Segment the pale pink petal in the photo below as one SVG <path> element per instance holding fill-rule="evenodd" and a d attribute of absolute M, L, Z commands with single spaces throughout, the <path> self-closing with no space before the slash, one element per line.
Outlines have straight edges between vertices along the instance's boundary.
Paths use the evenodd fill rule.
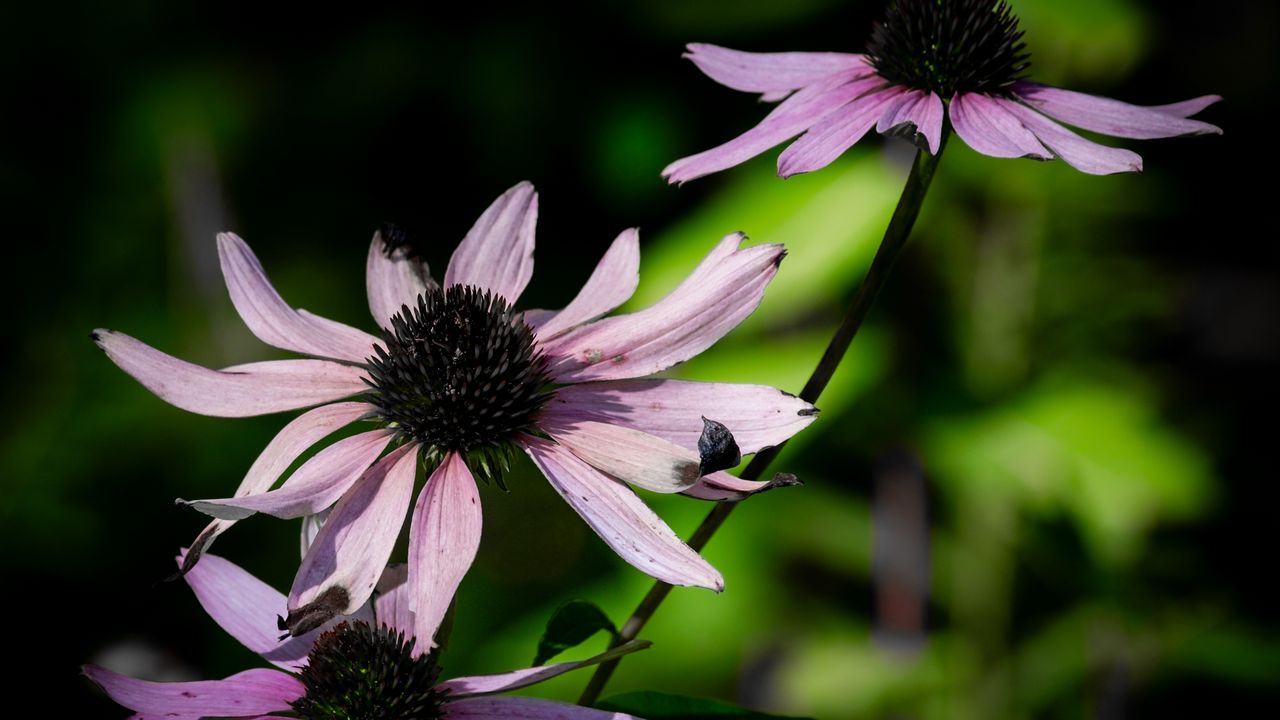
<path fill-rule="evenodd" d="M 222 270 L 233 305 L 253 334 L 267 344 L 280 348 L 314 356 L 362 362 L 370 355 L 377 339 L 363 331 L 329 320 L 318 322 L 314 316 L 303 316 L 285 302 L 270 283 L 259 261 L 242 239 L 232 233 L 220 233 L 217 239 Z"/>
<path fill-rule="evenodd" d="M 809 425 L 816 418 L 817 410 L 811 404 L 771 387 L 759 385 L 708 383 L 666 379 L 614 381 L 571 385 L 558 389 L 543 415 L 548 418 L 589 419 L 614 423 L 646 432 L 696 452 L 703 429 L 703 416 L 721 423 L 729 429 L 743 453 L 754 453 L 765 447 L 779 444 Z"/>
<path fill-rule="evenodd" d="M 757 307 L 785 252 L 781 245 L 766 244 L 736 250 L 745 236 L 735 232 L 713 253 L 718 253 L 728 243 L 736 248 L 711 266 L 706 262 L 696 270 L 697 282 L 686 282 L 653 306 L 635 313 L 604 318 L 552 339 L 543 348 L 551 362 L 549 370 L 554 380 L 564 383 L 619 379 L 649 375 L 689 359 L 708 348 L 741 322 Z"/>
<path fill-rule="evenodd" d="M 541 420 L 538 427 L 590 465 L 622 481 L 654 492 L 675 493 L 687 488 L 697 481 L 700 475 L 698 454 L 664 439 L 620 425 L 584 420 L 574 420 L 558 417 Z"/>
<path fill-rule="evenodd" d="M 688 546 L 625 484 L 600 472 L 577 457 L 568 449 L 539 438 L 525 436 L 520 442 L 551 484 L 596 533 L 623 559 L 644 573 L 673 585 L 697 586 L 719 591 L 723 590 L 723 579 L 719 572 Z"/>
<path fill-rule="evenodd" d="M 1076 169 L 1089 174 L 1104 175 L 1125 172 L 1142 172 L 1142 158 L 1129 150 L 1104 146 L 1087 140 L 1072 132 L 1028 107 L 1017 102 L 997 98 L 998 103 L 1017 117 L 1019 121 L 1060 158 Z"/>
<path fill-rule="evenodd" d="M 239 520 L 260 511 L 286 520 L 320 512 L 338 500 L 378 457 L 394 435 L 394 430 L 384 428 L 345 438 L 319 452 L 300 467 L 277 490 L 241 497 L 178 501 L 212 516 L 230 520 Z"/>
<path fill-rule="evenodd" d="M 448 287 L 456 284 L 477 286 L 504 297 L 509 305 L 514 305 L 531 278 L 533 271 L 533 257 L 538 206 L 538 196 L 530 182 L 521 182 L 506 192 L 491 204 L 480 217 L 453 254 L 445 274 L 444 285 Z"/>
<path fill-rule="evenodd" d="M 450 452 L 429 479 L 420 494 L 413 513 L 409 545 L 409 598 L 415 622 L 414 634 L 417 639 L 416 653 L 423 653 L 435 646 L 434 635 L 447 611 L 459 584 L 472 564 L 480 542 L 482 525 L 482 514 L 478 489 L 471 473 L 459 454 Z"/>
<path fill-rule="evenodd" d="M 791 486 L 801 484 L 793 475 L 778 473 L 773 479 L 766 481 L 755 481 L 742 479 L 722 471 L 709 474 L 701 478 L 692 486 L 680 493 L 687 496 L 710 501 L 740 501 L 755 494 L 779 487 Z"/>
<path fill-rule="evenodd" d="M 885 84 L 883 80 L 875 76 L 860 78 L 859 71 L 845 71 L 802 89 L 781 103 L 756 126 L 726 143 L 698 154 L 677 160 L 666 167 L 661 174 L 671 183 L 681 183 L 735 166 L 797 135 L 818 123 L 834 111 L 870 91 Z"/>
<path fill-rule="evenodd" d="M 527 697 L 473 697 L 445 703 L 443 718 L 450 719 L 455 718 L 469 720 L 504 720 L 515 718 L 530 720 L 643 720 L 627 714 L 589 708 L 547 700 Z"/>
<path fill-rule="evenodd" d="M 877 123 L 885 109 L 906 91 L 896 85 L 881 90 L 869 93 L 829 114 L 788 147 L 779 157 L 777 165 L 779 176 L 785 178 L 798 174 L 815 171 L 827 166 L 863 137 Z"/>
<path fill-rule="evenodd" d="M 560 312 L 556 310 L 540 309 L 530 309 L 525 311 L 520 315 L 523 322 L 535 331 L 552 319 Z"/>
<path fill-rule="evenodd" d="M 320 360 L 287 360 L 260 362 L 236 366 L 219 371 L 188 363 L 161 352 L 123 333 L 99 329 L 92 333 L 93 340 L 115 364 L 163 400 L 179 408 L 199 414 L 222 417 L 244 417 L 297 409 L 345 398 L 367 391 L 363 368 Z"/>
<path fill-rule="evenodd" d="M 414 307 L 420 294 L 424 293 L 429 286 L 434 285 L 426 263 L 417 258 L 406 256 L 403 250 L 397 250 L 389 255 L 381 233 L 377 232 L 374 236 L 367 256 L 366 273 L 366 288 L 371 313 L 378 325 L 384 328 L 390 328 L 389 319 L 406 305 Z"/>
<path fill-rule="evenodd" d="M 760 53 L 740 51 L 703 43 L 689 43 L 685 56 L 694 62 L 700 70 L 718 83 L 740 91 L 766 93 L 771 97 L 815 83 L 837 73 L 856 70 L 866 75 L 874 71 L 864 55 L 828 52 L 786 52 Z"/>
<path fill-rule="evenodd" d="M 377 622 L 390 628 L 394 631 L 403 632 L 406 637 L 414 637 L 414 616 L 410 606 L 410 594 L 408 582 L 408 565 L 396 562 L 385 569 L 375 589 L 374 604 L 375 617 Z"/>
<path fill-rule="evenodd" d="M 1206 95 L 1181 102 L 1154 106 L 1146 106 L 1151 110 L 1186 118 L 1199 113 L 1206 108 L 1222 100 L 1220 95 Z"/>
<path fill-rule="evenodd" d="M 901 96 L 884 110 L 877 124 L 877 131 L 883 134 L 895 134 L 907 131 L 917 134 L 925 139 L 929 152 L 936 154 L 940 145 L 944 110 L 942 102 L 936 93 L 917 90 L 911 90 Z"/>
<path fill-rule="evenodd" d="M 305 632 L 337 615 L 352 614 L 369 599 L 395 545 L 412 497 L 418 459 L 416 443 L 409 443 L 395 450 L 371 467 L 334 507 L 296 574 L 288 599 L 288 628 L 295 633 Z"/>
<path fill-rule="evenodd" d="M 1022 122 L 992 97 L 978 93 L 960 93 L 952 99 L 949 110 L 952 123 L 957 135 L 974 150 L 987 156 L 1001 158 L 1020 158 L 1027 157 L 1045 160 L 1053 159 L 1053 153 L 1042 145 L 1033 133 L 1024 126 Z"/>
<path fill-rule="evenodd" d="M 623 231 L 615 240 L 575 299 L 553 317 L 540 324 L 537 330 L 538 339 L 543 341 L 579 325 L 603 316 L 629 299 L 638 285 L 640 260 L 638 230 L 633 228 Z"/>
<path fill-rule="evenodd" d="M 300 530 L 300 549 L 301 557 L 305 558 L 326 520 L 332 508 L 313 514 L 305 515 L 302 519 L 302 524 Z"/>
<path fill-rule="evenodd" d="M 260 668 L 244 671 L 221 680 L 185 682 L 152 682 L 127 677 L 98 666 L 87 665 L 82 668 L 85 675 L 118 704 L 144 714 L 184 717 L 241 717 L 276 711 L 291 710 L 290 703 L 305 694 L 305 688 L 298 679 L 281 671 Z"/>
<path fill-rule="evenodd" d="M 1021 100 L 1047 115 L 1067 124 L 1111 136 L 1140 139 L 1151 139 L 1190 135 L 1221 134 L 1221 129 L 1213 125 L 1156 109 L 1134 105 L 1115 100 L 1023 81 L 1014 85 L 1013 92 Z"/>
<path fill-rule="evenodd" d="M 438 689 L 449 693 L 450 698 L 455 698 L 504 692 L 529 686 L 573 670 L 597 664 L 641 650 L 651 646 L 648 641 L 633 640 L 585 660 L 559 663 L 515 670 L 510 672 L 487 675 L 455 678 L 439 684 Z"/>

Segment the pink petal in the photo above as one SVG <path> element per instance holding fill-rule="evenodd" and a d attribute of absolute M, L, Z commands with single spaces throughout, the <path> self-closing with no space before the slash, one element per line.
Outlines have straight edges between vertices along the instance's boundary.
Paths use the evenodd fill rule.
<path fill-rule="evenodd" d="M 444 718 L 475 720 L 503 720 L 513 718 L 537 720 L 643 720 L 627 714 L 600 710 L 535 698 L 513 697 L 472 697 L 446 703 Z"/>
<path fill-rule="evenodd" d="M 384 571 L 375 589 L 374 606 L 376 622 L 385 625 L 395 631 L 403 632 L 406 637 L 414 637 L 414 616 L 410 606 L 410 594 L 408 582 L 408 565 L 401 563 L 397 563 L 388 566 Z"/>
<path fill-rule="evenodd" d="M 659 493 L 675 493 L 687 488 L 697 481 L 700 475 L 698 453 L 653 435 L 619 425 L 583 420 L 570 420 L 558 418 L 541 421 L 539 427 L 581 459 L 601 471 L 627 483 Z"/>
<path fill-rule="evenodd" d="M 558 383 L 567 383 L 628 378 L 652 374 L 695 356 L 712 345 L 755 310 L 785 253 L 781 245 L 760 245 L 738 250 L 744 235 L 736 233 L 725 239 L 713 253 L 719 261 L 711 263 L 705 261 L 683 284 L 655 305 L 635 313 L 609 317 L 581 327 L 548 342 L 543 348 L 551 362 L 550 373 Z M 722 248 L 730 244 L 734 249 L 725 256 Z"/>
<path fill-rule="evenodd" d="M 579 325 L 603 316 L 629 299 L 638 285 L 640 260 L 638 230 L 632 228 L 622 232 L 615 240 L 575 299 L 555 316 L 540 324 L 537 333 L 539 340 L 545 340 Z"/>
<path fill-rule="evenodd" d="M 240 520 L 259 511 L 281 518 L 290 519 L 320 512 L 338 500 L 378 457 L 394 435 L 394 430 L 384 428 L 345 438 L 319 452 L 300 467 L 277 490 L 241 497 L 179 501 L 209 515 L 230 520 Z"/>
<path fill-rule="evenodd" d="M 718 592 L 723 590 L 723 579 L 719 572 L 688 546 L 623 483 L 599 472 L 565 448 L 540 438 L 526 436 L 520 441 L 527 452 L 552 485 L 599 536 L 623 559 L 646 574 L 673 585 L 704 587 Z"/>
<path fill-rule="evenodd" d="M 800 90 L 780 104 L 756 126 L 739 136 L 715 148 L 673 162 L 664 169 L 662 175 L 671 183 L 681 183 L 735 166 L 750 159 L 812 127 L 834 111 L 884 83 L 882 79 L 872 76 L 860 79 L 861 71 L 844 71 Z"/>
<path fill-rule="evenodd" d="M 752 495 L 778 487 L 801 484 L 794 476 L 781 474 L 768 481 L 755 481 L 742 479 L 723 471 L 705 475 L 694 485 L 684 491 L 680 494 L 700 499 L 718 502 L 723 501 L 740 501 Z"/>
<path fill-rule="evenodd" d="M 330 320 L 320 322 L 313 316 L 304 316 L 287 304 L 272 286 L 259 261 L 242 239 L 232 233 L 220 233 L 217 238 L 222 270 L 233 305 L 253 334 L 267 344 L 280 348 L 314 356 L 362 362 L 370 355 L 377 339 L 367 333 Z"/>
<path fill-rule="evenodd" d="M 766 93 L 788 92 L 823 80 L 832 75 L 848 71 L 858 71 L 864 74 L 873 72 L 864 55 L 828 52 L 792 52 L 758 53 L 740 51 L 703 43 L 689 43 L 685 56 L 694 62 L 700 70 L 720 84 L 740 91 Z"/>
<path fill-rule="evenodd" d="M 482 525 L 482 515 L 479 494 L 473 477 L 460 455 L 450 452 L 433 473 L 420 494 L 415 507 L 410 531 L 409 554 L 409 598 L 415 621 L 416 653 L 423 653 L 435 646 L 434 635 L 447 610 L 460 583 L 474 560 L 480 541 Z"/>
<path fill-rule="evenodd" d="M 369 599 L 395 545 L 412 497 L 418 459 L 416 443 L 409 443 L 395 450 L 371 467 L 334 507 L 316 538 L 296 575 L 288 600 L 290 631 L 304 632 L 335 615 L 352 614 Z"/>
<path fill-rule="evenodd" d="M 999 104 L 1010 112 L 1046 146 L 1071 166 L 1085 173 L 1099 175 L 1142 171 L 1142 159 L 1137 154 L 1124 149 L 1107 147 L 1087 140 L 1061 126 L 1033 110 L 1017 102 L 1001 99 L 995 99 Z"/>
<path fill-rule="evenodd" d="M 1151 139 L 1190 135 L 1221 134 L 1221 129 L 1213 125 L 1156 109 L 1134 105 L 1115 100 L 1023 81 L 1014 85 L 1013 91 L 1018 98 L 1047 115 L 1067 124 L 1111 136 L 1140 139 Z M 1190 101 L 1192 107 L 1203 98 Z M 1177 111 L 1185 108 L 1173 105 Z"/>
<path fill-rule="evenodd" d="M 1196 114 L 1208 107 L 1222 100 L 1220 95 L 1206 95 L 1181 102 L 1154 106 L 1148 106 L 1148 109 L 1185 118 Z"/>
<path fill-rule="evenodd" d="M 1045 160 L 1053 159 L 1053 153 L 1042 145 L 1033 133 L 1024 126 L 1022 122 L 992 97 L 978 93 L 964 93 L 955 95 L 950 104 L 950 117 L 958 136 L 974 150 L 987 156 L 1001 158 L 1018 158 L 1027 157 Z"/>
<path fill-rule="evenodd" d="M 328 402 L 366 392 L 365 371 L 361 368 L 320 360 L 289 360 L 260 362 L 236 366 L 219 371 L 188 363 L 161 352 L 125 334 L 99 329 L 92 333 L 93 340 L 115 364 L 163 400 L 179 408 L 199 414 L 222 417 L 245 417 L 296 409 Z"/>
<path fill-rule="evenodd" d="M 502 296 L 513 306 L 532 277 L 533 257 L 538 206 L 537 194 L 529 182 L 521 182 L 496 199 L 484 212 L 454 252 L 444 277 L 444 285 L 448 287 L 457 284 L 478 286 Z"/>
<path fill-rule="evenodd" d="M 167 716 L 208 717 L 240 717 L 269 712 L 291 710 L 290 703 L 306 693 L 303 684 L 291 675 L 275 670 L 261 668 L 244 671 L 221 680 L 186 682 L 156 682 L 134 679 L 97 666 L 87 665 L 82 668 L 84 674 L 118 704 L 141 713 Z"/>
<path fill-rule="evenodd" d="M 453 698 L 504 692 L 529 686 L 573 670 L 597 664 L 647 648 L 650 644 L 646 641 L 633 640 L 588 659 L 580 661 L 567 662 L 521 669 L 504 673 L 487 675 L 455 678 L 439 684 L 437 688 L 448 693 Z"/>
<path fill-rule="evenodd" d="M 863 137 L 877 122 L 886 108 L 906 91 L 896 85 L 881 90 L 868 93 L 829 114 L 788 147 L 778 158 L 778 175 L 783 178 L 820 169 L 827 166 Z"/>
<path fill-rule="evenodd" d="M 910 90 L 900 97 L 884 110 L 877 124 L 877 131 L 883 134 L 895 134 L 906 131 L 920 135 L 925 139 L 930 153 L 936 154 L 940 145 L 944 110 L 942 102 L 936 93 L 917 90 Z"/>
<path fill-rule="evenodd" d="M 614 381 L 573 385 L 559 388 L 543 414 L 550 418 L 589 419 L 614 423 L 649 433 L 696 452 L 703 428 L 702 418 L 706 417 L 726 425 L 743 453 L 754 453 L 765 447 L 779 444 L 809 425 L 816 418 L 817 410 L 805 401 L 768 386 L 695 382 L 669 379 Z"/>
<path fill-rule="evenodd" d="M 381 327 L 390 328 L 389 319 L 405 305 L 415 306 L 419 295 L 425 292 L 428 287 L 434 284 L 426 263 L 416 258 L 406 256 L 403 250 L 396 250 L 389 257 L 385 243 L 380 232 L 374 235 L 367 258 L 366 269 L 366 285 L 369 306 L 375 321 Z"/>
<path fill-rule="evenodd" d="M 326 521 L 331 508 L 314 514 L 305 515 L 302 519 L 302 524 L 300 530 L 300 554 L 304 559 Z"/>

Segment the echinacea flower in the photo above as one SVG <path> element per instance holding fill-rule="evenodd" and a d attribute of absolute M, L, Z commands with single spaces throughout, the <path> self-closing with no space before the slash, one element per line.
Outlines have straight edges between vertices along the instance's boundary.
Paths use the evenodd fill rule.
<path fill-rule="evenodd" d="M 1138 106 L 1023 80 L 1030 63 L 1015 17 L 1006 2 L 991 0 L 892 0 L 883 22 L 876 25 L 866 54 L 789 52 L 753 54 L 705 44 L 689 44 L 687 57 L 716 82 L 741 91 L 763 93 L 762 101 L 783 101 L 759 125 L 716 148 L 675 161 L 662 172 L 670 182 L 679 183 L 732 167 L 799 135 L 777 159 L 778 174 L 783 178 L 824 168 L 874 128 L 881 133 L 906 135 L 933 154 L 939 153 L 948 117 L 958 136 L 978 153 L 1000 158 L 1061 159 L 1082 172 L 1101 175 L 1142 170 L 1142 158 L 1132 151 L 1094 143 L 1063 127 L 1062 123 L 1109 136 L 1139 139 L 1222 133 L 1218 127 L 1189 118 L 1222 98 L 1213 94 L 1162 106 Z"/>
<path fill-rule="evenodd" d="M 136 712 L 133 718 L 248 718 L 285 720 L 275 712 L 306 720 L 333 720 L 339 718 L 383 718 L 399 720 L 522 718 L 566 720 L 622 720 L 633 716 L 533 698 L 497 694 L 526 687 L 567 672 L 647 647 L 647 642 L 633 642 L 584 661 L 558 663 L 497 674 L 440 680 L 437 652 L 421 652 L 407 604 L 404 565 L 383 570 L 376 596 L 349 618 L 339 618 L 302 636 L 279 638 L 271 613 L 285 612 L 286 600 L 283 595 L 232 562 L 210 554 L 185 576 L 204 609 L 221 628 L 276 668 L 252 668 L 217 681 L 157 682 L 132 678 L 95 665 L 83 666 L 83 673 L 117 703 Z"/>
<path fill-rule="evenodd" d="M 409 598 L 420 643 L 429 643 L 480 543 L 482 517 L 476 477 L 498 480 L 514 449 L 525 451 L 563 498 L 614 551 L 638 569 L 664 582 L 721 590 L 723 578 L 641 501 L 629 486 L 714 500 L 737 499 L 770 486 L 723 473 L 740 455 L 782 442 L 814 420 L 814 406 L 771 387 L 638 378 L 663 370 L 703 352 L 756 309 L 785 252 L 779 244 L 741 248 L 742 234 L 725 237 L 683 283 L 657 304 L 635 313 L 601 318 L 630 297 L 638 282 L 639 248 L 636 230 L 625 230 L 612 244 L 576 298 L 560 311 L 511 309 L 532 276 L 537 197 L 531 185 L 522 182 L 497 199 L 482 215 L 454 253 L 439 286 L 413 246 L 398 231 L 376 233 L 366 261 L 368 300 L 382 338 L 291 307 L 277 294 L 248 245 L 231 233 L 217 237 L 221 264 L 232 302 L 251 331 L 265 343 L 311 357 L 251 363 L 214 371 L 176 359 L 119 332 L 96 330 L 93 338 L 115 363 L 162 399 L 187 411 L 229 418 L 317 406 L 288 423 L 255 460 L 234 497 L 183 502 L 217 518 L 197 537 L 183 567 L 188 570 L 221 532 L 254 512 L 306 520 L 303 532 L 316 534 L 290 590 L 285 628 L 298 635 L 364 604 L 388 560 L 411 503 L 419 462 L 430 472 L 412 510 L 409 537 Z M 337 429 L 363 419 L 376 427 L 336 441 L 310 458 L 276 489 L 272 486 L 303 452 Z M 720 434 L 723 462 L 707 462 L 705 431 L 726 428 L 737 447 Z"/>

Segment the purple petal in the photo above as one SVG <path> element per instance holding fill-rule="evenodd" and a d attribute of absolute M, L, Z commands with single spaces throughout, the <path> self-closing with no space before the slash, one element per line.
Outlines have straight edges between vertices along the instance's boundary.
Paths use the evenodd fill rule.
<path fill-rule="evenodd" d="M 942 102 L 936 93 L 917 90 L 912 90 L 901 96 L 884 110 L 877 124 L 877 131 L 883 134 L 897 134 L 908 130 L 923 137 L 930 153 L 936 154 L 940 145 L 944 110 Z"/>
<path fill-rule="evenodd" d="M 415 257 L 407 257 L 402 249 L 398 249 L 389 254 L 380 232 L 374 234 L 367 258 L 366 269 L 366 287 L 370 311 L 378 325 L 385 328 L 390 328 L 389 319 L 405 305 L 415 306 L 419 295 L 434 284 L 426 263 Z"/>
<path fill-rule="evenodd" d="M 435 646 L 434 635 L 448 608 L 461 581 L 472 564 L 480 542 L 482 526 L 482 515 L 479 495 L 473 476 L 461 457 L 451 451 L 433 473 L 420 494 L 413 513 L 409 545 L 409 598 L 415 622 L 416 653 L 423 653 Z"/>
<path fill-rule="evenodd" d="M 550 373 L 558 383 L 621 379 L 652 374 L 695 356 L 712 345 L 742 321 L 757 307 L 785 252 L 781 245 L 759 245 L 742 249 L 738 247 L 745 236 L 735 233 L 727 237 L 690 276 L 687 280 L 655 305 L 635 313 L 609 317 L 581 327 L 552 340 L 543 347 L 551 362 Z"/>
<path fill-rule="evenodd" d="M 694 62 L 700 70 L 718 83 L 740 91 L 766 93 L 773 97 L 823 80 L 832 75 L 849 71 L 856 71 L 866 74 L 873 72 L 864 55 L 828 52 L 792 52 L 758 53 L 740 51 L 703 43 L 689 43 L 685 56 Z"/>
<path fill-rule="evenodd" d="M 615 240 L 575 299 L 555 316 L 540 323 L 537 332 L 538 338 L 543 341 L 591 320 L 601 317 L 628 300 L 636 289 L 639 278 L 639 249 L 638 230 L 633 228 L 623 231 Z"/>
<path fill-rule="evenodd" d="M 1151 139 L 1190 135 L 1221 134 L 1221 129 L 1213 125 L 1156 109 L 1129 104 L 1115 100 L 1023 81 L 1014 85 L 1013 91 L 1017 97 L 1043 113 L 1064 123 L 1110 136 L 1140 139 Z M 1175 105 L 1175 109 L 1183 110 L 1204 100 L 1200 98 L 1185 106 Z"/>
<path fill-rule="evenodd" d="M 444 285 L 448 287 L 456 284 L 477 286 L 503 296 L 509 304 L 514 305 L 531 278 L 533 271 L 533 257 L 538 206 L 537 194 L 529 182 L 521 182 L 496 199 L 484 212 L 454 252 L 444 277 Z"/>
<path fill-rule="evenodd" d="M 811 128 L 829 114 L 871 90 L 884 84 L 876 75 L 860 79 L 859 71 L 844 71 L 800 90 L 780 104 L 756 126 L 739 136 L 717 147 L 673 162 L 664 169 L 662 175 L 671 183 L 681 183 L 735 166 Z"/>
<path fill-rule="evenodd" d="M 252 363 L 232 367 L 219 371 L 188 363 L 161 352 L 125 334 L 99 329 L 91 333 L 95 342 L 115 364 L 163 400 L 181 409 L 204 415 L 223 417 L 244 417 L 297 409 L 349 397 L 367 391 L 362 368 L 320 360 L 287 360 Z"/>
<path fill-rule="evenodd" d="M 818 412 L 811 404 L 769 386 L 710 383 L 666 379 L 616 381 L 571 385 L 559 389 L 544 412 L 546 416 L 611 422 L 646 432 L 696 452 L 703 428 L 702 418 L 706 417 L 727 425 L 743 453 L 754 453 L 765 447 L 779 444 L 813 422 Z"/>
<path fill-rule="evenodd" d="M 394 435 L 394 430 L 384 428 L 345 438 L 319 452 L 305 463 L 277 490 L 241 497 L 179 501 L 209 515 L 230 520 L 240 520 L 259 511 L 284 519 L 296 518 L 320 512 L 338 500 L 378 457 Z"/>
<path fill-rule="evenodd" d="M 950 104 L 950 117 L 958 136 L 974 150 L 987 156 L 1001 158 L 1020 158 L 1027 157 L 1045 160 L 1053 159 L 1053 153 L 1042 145 L 1033 133 L 1024 126 L 1022 122 L 992 97 L 978 93 L 964 93 L 955 95 Z"/>
<path fill-rule="evenodd" d="M 408 637 L 414 637 L 414 616 L 410 606 L 408 578 L 408 565 L 401 563 L 397 563 L 388 566 L 384 571 L 375 589 L 374 605 L 376 621 L 396 631 L 402 632 Z"/>
<path fill-rule="evenodd" d="M 778 175 L 783 178 L 820 169 L 828 165 L 864 136 L 877 122 L 886 108 L 906 91 L 896 85 L 881 90 L 868 93 L 829 114 L 788 147 L 778 158 Z"/>
<path fill-rule="evenodd" d="M 1185 118 L 1196 114 L 1208 107 L 1222 100 L 1220 95 L 1206 95 L 1181 102 L 1154 106 L 1148 106 L 1148 109 Z"/>
<path fill-rule="evenodd" d="M 140 713 L 166 716 L 209 717 L 240 717 L 290 709 L 290 703 L 306 693 L 303 684 L 291 675 L 275 670 L 261 668 L 244 671 L 221 680 L 185 682 L 156 682 L 133 679 L 98 666 L 89 665 L 82 667 L 83 673 L 118 704 Z"/>
<path fill-rule="evenodd" d="M 529 686 L 573 670 L 601 663 L 649 647 L 650 642 L 633 640 L 585 660 L 561 663 L 521 669 L 504 673 L 487 675 L 455 678 L 439 684 L 436 688 L 449 693 L 450 698 L 455 698 L 504 692 Z"/>
<path fill-rule="evenodd" d="M 680 493 L 687 496 L 710 501 L 741 501 L 752 495 L 778 487 L 801 484 L 794 476 L 780 474 L 773 479 L 765 481 L 745 480 L 722 471 L 709 474 L 703 477 L 695 484 Z"/>
<path fill-rule="evenodd" d="M 362 362 L 370 355 L 377 339 L 367 333 L 330 320 L 320 322 L 313 316 L 304 316 L 285 303 L 270 283 L 259 261 L 242 239 L 232 233 L 220 233 L 217 238 L 222 270 L 233 305 L 253 334 L 267 344 L 280 348 L 314 356 Z"/>
<path fill-rule="evenodd" d="M 631 715 L 610 711 L 600 710 L 535 698 L 514 697 L 472 697 L 446 703 L 444 718 L 475 720 L 504 720 L 512 718 L 539 720 L 643 720 Z"/>
<path fill-rule="evenodd" d="M 1010 100 L 996 99 L 997 103 L 1009 111 L 1046 146 L 1071 166 L 1087 174 L 1104 175 L 1125 172 L 1142 172 L 1142 159 L 1137 154 L 1124 149 L 1107 147 L 1087 140 L 1061 126 L 1028 107 Z"/>
<path fill-rule="evenodd" d="M 697 481 L 700 475 L 699 454 L 656 436 L 623 426 L 586 420 L 571 420 L 557 418 L 540 421 L 540 428 L 581 459 L 601 471 L 627 483 L 658 493 L 675 493 L 687 488 Z"/>
<path fill-rule="evenodd" d="M 288 600 L 291 621 L 298 616 L 309 616 L 312 612 L 345 615 L 353 613 L 369 599 L 392 552 L 411 501 L 418 460 L 416 443 L 409 443 L 395 450 L 371 467 L 334 507 L 316 538 L 296 575 Z"/>
<path fill-rule="evenodd" d="M 688 546 L 623 483 L 599 472 L 565 448 L 540 438 L 526 436 L 520 441 L 534 462 L 564 499 L 619 556 L 644 573 L 673 585 L 704 587 L 718 592 L 723 590 L 723 579 L 719 572 Z"/>

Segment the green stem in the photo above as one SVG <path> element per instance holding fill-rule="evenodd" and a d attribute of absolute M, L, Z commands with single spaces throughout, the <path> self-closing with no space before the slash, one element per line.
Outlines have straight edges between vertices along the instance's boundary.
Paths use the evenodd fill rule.
<path fill-rule="evenodd" d="M 885 283 L 892 267 L 910 235 L 946 144 L 949 133 L 944 131 L 937 155 L 920 149 L 917 153 L 905 186 L 875 257 L 853 296 L 841 324 L 832 337 L 822 357 L 798 397 L 814 404 L 829 383 Z M 610 647 L 616 646 L 635 638 L 670 592 L 672 585 L 659 581 L 652 587 L 623 626 Z M 736 501 L 724 501 L 716 504 L 687 542 L 695 552 L 700 552 L 736 507 Z M 598 666 L 579 700 L 579 705 L 590 706 L 596 702 L 621 659 L 615 658 Z M 787 443 L 783 443 L 757 453 L 741 474 L 742 479 L 757 480 Z"/>

